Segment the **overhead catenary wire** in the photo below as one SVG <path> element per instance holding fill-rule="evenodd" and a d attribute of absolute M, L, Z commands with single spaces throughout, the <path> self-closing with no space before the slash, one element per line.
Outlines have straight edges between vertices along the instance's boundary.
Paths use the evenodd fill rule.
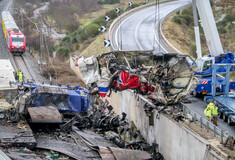
<path fill-rule="evenodd" d="M 46 41 L 45 37 L 42 32 L 42 38 L 43 42 L 45 45 L 45 47 L 47 51 L 49 61 L 52 67 L 55 72 L 56 83 L 58 83 L 58 79 L 57 81 L 58 77 L 57 79 L 58 75 L 54 65 L 53 64 L 53 63 L 49 54 L 49 50 L 47 44 L 48 43 L 45 43 Z M 36 31 L 40 33 L 40 30 L 37 23 L 33 22 L 23 11 L 23 10 L 16 1 L 15 3 L 18 8 L 19 8 L 22 13 L 20 14 L 23 14 L 29 21 L 30 22 L 35 25 Z"/>
<path fill-rule="evenodd" d="M 58 82 L 57 75 L 58 75 L 54 65 L 53 64 L 51 57 L 49 53 L 49 51 L 47 43 L 45 43 L 46 41 L 44 34 L 43 36 L 42 34 L 45 46 L 47 52 L 46 52 L 50 63 L 52 67 L 55 72 L 55 76 L 56 80 L 55 78 L 56 82 L 57 84 Z"/>
<path fill-rule="evenodd" d="M 35 25 L 37 31 L 39 32 L 38 24 L 34 22 L 23 12 L 23 7 L 22 9 L 16 1 L 15 3 L 18 8 L 19 8 L 22 13 L 31 23 Z"/>

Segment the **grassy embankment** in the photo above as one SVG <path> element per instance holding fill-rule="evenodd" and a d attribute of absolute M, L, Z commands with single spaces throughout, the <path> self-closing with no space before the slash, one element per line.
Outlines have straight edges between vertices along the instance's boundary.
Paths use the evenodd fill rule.
<path fill-rule="evenodd" d="M 109 51 L 109 48 L 103 47 L 103 40 L 107 38 L 107 32 L 102 34 L 98 34 L 98 27 L 102 25 L 109 27 L 112 21 L 108 22 L 108 23 L 104 20 L 104 16 L 107 15 L 113 20 L 119 15 L 115 12 L 115 8 L 120 8 L 122 12 L 128 9 L 128 1 L 121 0 L 120 3 L 114 4 L 106 4 L 96 7 L 100 8 L 95 11 L 85 13 L 80 16 L 76 15 L 77 16 L 75 26 L 73 22 L 64 27 L 59 27 L 59 30 L 66 32 L 66 37 L 49 50 L 52 51 L 56 51 L 59 58 L 59 60 L 53 62 L 56 69 L 59 73 L 55 74 L 55 72 L 52 66 L 48 66 L 46 69 L 46 72 L 50 72 L 53 76 L 57 75 L 57 80 L 61 83 L 66 82 L 73 85 L 81 83 L 74 74 L 73 78 L 71 73 L 68 70 L 69 65 L 68 64 L 68 56 L 71 54 L 84 55 L 88 57 L 92 55 L 97 55 Z M 48 17 L 47 15 L 48 22 L 53 22 L 51 26 L 58 24 L 55 17 L 51 15 L 50 9 Z M 144 3 L 146 0 L 133 0 L 133 6 L 136 7 Z M 65 72 L 61 71 L 61 65 L 63 65 Z M 154 1 L 155 0 L 150 0 L 149 3 Z M 69 76 L 69 79 L 65 78 Z M 70 6 L 71 9 L 71 5 Z"/>

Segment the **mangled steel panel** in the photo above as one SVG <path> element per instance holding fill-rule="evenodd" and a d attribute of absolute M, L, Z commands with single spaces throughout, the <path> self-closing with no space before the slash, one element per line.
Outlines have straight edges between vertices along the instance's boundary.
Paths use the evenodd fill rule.
<path fill-rule="evenodd" d="M 78 86 L 57 86 L 46 84 L 27 83 L 23 83 L 23 87 L 27 89 L 31 94 L 29 99 L 31 100 L 31 107 L 48 106 L 55 106 L 60 111 L 64 111 L 79 112 L 77 113 L 83 112 L 87 112 L 89 105 L 89 99 L 88 92 L 85 88 Z M 15 82 L 17 83 L 12 83 L 17 85 L 21 85 L 22 84 Z"/>
<path fill-rule="evenodd" d="M 12 160 L 3 152 L 0 148 L 0 157 L 4 158 L 2 159 L 5 160 Z"/>
<path fill-rule="evenodd" d="M 107 140 L 103 137 L 93 132 L 85 130 L 83 131 L 81 131 L 77 129 L 72 129 L 74 130 L 76 134 L 78 134 L 88 141 L 95 146 L 111 147 L 117 147 L 116 145 Z"/>
<path fill-rule="evenodd" d="M 90 88 L 97 86 L 101 95 L 101 96 L 105 96 L 109 88 L 116 90 L 131 89 L 137 89 L 139 93 L 162 104 L 170 104 L 177 103 L 186 96 L 189 92 L 193 82 L 194 81 L 193 76 L 197 68 L 194 64 L 192 58 L 191 60 L 189 56 L 170 53 L 153 55 L 152 51 L 112 51 L 114 52 L 105 53 L 96 57 L 96 60 L 94 60 L 94 56 L 90 58 L 92 58 L 95 66 L 95 73 L 98 74 L 96 79 L 93 79 L 92 83 L 86 83 Z M 82 70 L 81 66 L 87 68 L 90 66 L 86 65 L 85 67 L 83 61 L 87 59 L 83 57 L 82 60 L 75 58 L 71 58 L 71 68 L 81 77 L 86 81 L 91 80 L 86 77 L 89 77 L 88 72 L 79 72 L 76 70 Z M 102 80 L 106 83 L 101 86 L 98 86 Z M 102 75 L 106 75 L 105 77 Z M 96 85 L 92 84 L 96 83 Z"/>
<path fill-rule="evenodd" d="M 30 150 L 26 151 L 22 151 L 21 149 L 8 149 L 7 154 L 8 156 L 14 160 L 26 160 L 24 159 L 33 160 L 43 160 L 40 158 L 35 154 L 31 151 Z"/>
<path fill-rule="evenodd" d="M 95 152 L 91 150 L 88 149 L 90 148 L 85 148 L 74 144 L 63 141 L 60 141 L 43 138 L 38 138 L 37 140 L 37 144 L 36 148 L 46 149 L 51 150 L 58 152 L 59 152 L 75 159 L 89 160 L 89 159 L 91 160 L 95 158 L 99 159 L 99 155 Z"/>
<path fill-rule="evenodd" d="M 32 107 L 28 108 L 28 111 L 30 115 L 32 123 L 62 123 L 62 115 L 61 115 L 56 107 L 52 106 L 44 107 L 46 106 L 42 106 L 40 107 Z"/>
<path fill-rule="evenodd" d="M 145 151 L 135 150 L 123 149 L 119 148 L 107 147 L 99 147 L 99 152 L 103 160 L 138 160 L 151 159 L 151 158 L 150 154 Z"/>

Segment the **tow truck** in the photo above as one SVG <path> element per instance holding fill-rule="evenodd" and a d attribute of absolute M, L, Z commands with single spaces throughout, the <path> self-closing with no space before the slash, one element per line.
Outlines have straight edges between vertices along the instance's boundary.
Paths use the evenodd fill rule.
<path fill-rule="evenodd" d="M 196 96 L 200 94 L 205 95 L 210 94 L 212 91 L 211 87 L 212 83 L 212 70 L 211 66 L 214 64 L 235 64 L 234 56 L 235 55 L 231 52 L 224 53 L 218 32 L 215 21 L 210 2 L 209 0 L 193 0 L 192 2 L 193 6 L 194 24 L 197 52 L 197 56 L 196 63 L 198 67 L 198 71 L 195 73 L 195 77 L 197 81 L 197 85 L 193 92 L 193 95 Z M 198 11 L 201 20 L 201 25 L 204 31 L 207 42 L 207 45 L 211 54 L 202 57 L 200 37 L 198 21 L 197 12 Z M 225 71 L 221 68 L 217 70 L 216 80 L 221 82 L 224 81 L 224 77 L 218 74 L 224 73 L 223 72 Z M 230 80 L 229 79 L 230 84 L 229 85 L 229 90 L 234 89 L 235 89 L 235 82 Z M 220 92 L 224 92 L 225 87 L 218 85 L 215 89 Z M 229 69 L 232 71 L 235 71 L 235 66 L 231 65 L 233 66 Z"/>

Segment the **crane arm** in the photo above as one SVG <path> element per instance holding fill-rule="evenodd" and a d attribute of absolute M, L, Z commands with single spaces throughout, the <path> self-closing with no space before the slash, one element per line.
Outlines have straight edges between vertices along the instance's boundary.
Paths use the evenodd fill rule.
<path fill-rule="evenodd" d="M 219 55 L 220 54 L 224 53 L 220 39 L 216 25 L 212 10 L 211 5 L 209 0 L 196 0 L 196 4 L 199 15 L 201 20 L 201 24 L 204 31 L 207 42 L 208 47 L 211 55 L 212 56 L 214 57 Z"/>

